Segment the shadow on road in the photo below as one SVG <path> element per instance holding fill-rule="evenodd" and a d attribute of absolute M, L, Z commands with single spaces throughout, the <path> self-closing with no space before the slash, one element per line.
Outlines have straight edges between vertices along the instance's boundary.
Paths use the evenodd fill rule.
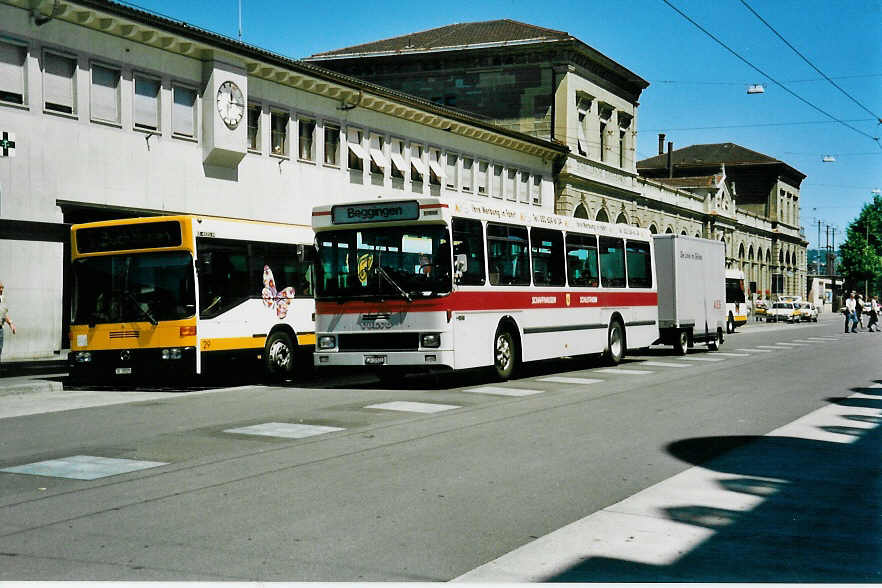
<path fill-rule="evenodd" d="M 869 397 L 827 399 L 840 410 L 827 422 L 851 423 L 855 426 L 820 424 L 811 425 L 815 432 L 804 438 L 789 436 L 733 437 L 709 437 L 679 440 L 667 446 L 670 455 L 714 473 L 716 486 L 730 492 L 758 497 L 759 501 L 753 509 L 737 510 L 699 504 L 675 506 L 661 509 L 663 519 L 712 532 L 709 537 L 664 566 L 607 557 L 591 557 L 545 581 L 566 582 L 882 582 L 882 436 L 882 412 L 882 388 L 861 388 L 853 390 Z"/>

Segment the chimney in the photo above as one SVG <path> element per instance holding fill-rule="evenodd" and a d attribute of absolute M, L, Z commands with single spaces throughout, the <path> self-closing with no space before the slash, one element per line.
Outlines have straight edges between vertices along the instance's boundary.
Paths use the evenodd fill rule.
<path fill-rule="evenodd" d="M 659 133 L 658 136 L 658 155 L 662 155 L 664 152 L 664 143 L 666 135 L 663 133 Z"/>
<path fill-rule="evenodd" d="M 673 165 L 672 158 L 673 142 L 667 142 L 667 160 L 668 178 L 673 178 Z"/>

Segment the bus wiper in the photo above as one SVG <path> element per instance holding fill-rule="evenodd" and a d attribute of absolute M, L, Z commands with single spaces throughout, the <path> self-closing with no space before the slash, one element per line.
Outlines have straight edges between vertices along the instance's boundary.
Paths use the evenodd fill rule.
<path fill-rule="evenodd" d="M 378 274 L 382 276 L 394 287 L 395 287 L 404 299 L 409 302 L 412 302 L 412 298 L 409 293 L 404 290 L 388 273 L 381 265 L 375 266 L 375 270 Z"/>
<path fill-rule="evenodd" d="M 148 310 L 142 307 L 140 301 L 128 290 L 124 290 L 124 295 L 130 299 L 134 305 L 147 319 L 154 327 L 158 325 L 158 322 Z"/>

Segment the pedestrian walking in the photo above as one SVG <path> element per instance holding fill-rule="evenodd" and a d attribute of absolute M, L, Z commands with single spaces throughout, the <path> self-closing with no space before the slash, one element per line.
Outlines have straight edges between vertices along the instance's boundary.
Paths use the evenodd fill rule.
<path fill-rule="evenodd" d="M 863 314 L 864 302 L 861 295 L 858 293 L 856 300 L 856 306 L 855 313 L 856 319 L 858 326 L 862 329 L 864 328 L 862 316 Z"/>
<path fill-rule="evenodd" d="M 855 299 L 855 292 L 852 291 L 849 295 L 849 299 L 846 299 L 843 311 L 845 318 L 845 333 L 849 333 L 849 326 L 851 323 L 851 332 L 856 334 L 857 320 L 855 314 L 857 303 Z"/>
<path fill-rule="evenodd" d="M 0 281 L 0 356 L 2 356 L 2 352 L 4 339 L 4 326 L 8 324 L 13 335 L 16 333 L 15 325 L 9 317 L 8 307 L 5 300 L 4 293 L 4 284 Z"/>
<path fill-rule="evenodd" d="M 868 326 L 868 331 L 873 332 L 879 332 L 878 319 L 879 318 L 880 306 L 876 296 L 874 295 L 871 299 L 870 306 Z"/>

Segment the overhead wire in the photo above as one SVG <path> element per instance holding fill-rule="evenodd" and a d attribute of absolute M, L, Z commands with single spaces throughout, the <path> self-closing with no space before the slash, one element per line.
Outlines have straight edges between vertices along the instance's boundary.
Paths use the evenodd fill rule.
<path fill-rule="evenodd" d="M 873 117 L 878 122 L 882 125 L 882 118 L 867 107 L 837 84 L 797 49 L 747 3 L 746 0 L 739 1 L 782 41 L 804 61 L 832 85 L 862 109 Z"/>
<path fill-rule="evenodd" d="M 788 93 L 803 103 L 831 119 L 861 135 L 872 140 L 882 149 L 882 145 L 879 141 L 879 137 L 875 137 L 851 125 L 845 121 L 829 113 L 823 109 L 804 98 L 780 82 L 774 77 L 764 71 L 741 55 L 677 7 L 669 0 L 661 0 L 686 20 L 692 24 L 741 61 L 760 74 L 768 79 Z"/>

